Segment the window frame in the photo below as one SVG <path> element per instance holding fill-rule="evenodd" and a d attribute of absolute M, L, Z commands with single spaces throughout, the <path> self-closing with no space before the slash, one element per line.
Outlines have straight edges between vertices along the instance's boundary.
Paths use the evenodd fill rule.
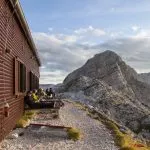
<path fill-rule="evenodd" d="M 27 78 L 27 74 L 26 67 L 23 61 L 21 60 L 17 57 L 15 57 L 14 62 L 14 93 L 15 95 L 19 95 L 24 94 L 27 90 L 27 83 L 26 85 Z"/>
<path fill-rule="evenodd" d="M 35 89 L 38 89 L 39 87 L 39 79 L 31 70 L 29 73 L 30 81 L 29 79 L 30 83 L 30 89 L 31 91 Z"/>

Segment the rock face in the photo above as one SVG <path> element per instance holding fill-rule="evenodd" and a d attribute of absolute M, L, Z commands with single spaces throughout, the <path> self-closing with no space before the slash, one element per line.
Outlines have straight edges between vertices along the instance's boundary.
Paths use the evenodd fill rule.
<path fill-rule="evenodd" d="M 148 84 L 150 84 L 150 73 L 143 73 L 139 74 L 139 80 Z"/>
<path fill-rule="evenodd" d="M 87 61 L 82 67 L 74 71 L 67 76 L 63 82 L 64 86 L 64 90 L 67 92 L 76 92 L 83 91 L 84 95 L 88 97 L 88 102 L 90 98 L 90 103 L 95 107 L 106 114 L 113 119 L 124 125 L 128 126 L 131 129 L 136 132 L 140 132 L 144 128 L 141 124 L 141 120 L 145 117 L 149 118 L 150 98 L 150 85 L 144 83 L 139 81 L 139 77 L 135 70 L 130 67 L 115 53 L 111 51 L 106 51 L 96 55 L 92 58 Z"/>

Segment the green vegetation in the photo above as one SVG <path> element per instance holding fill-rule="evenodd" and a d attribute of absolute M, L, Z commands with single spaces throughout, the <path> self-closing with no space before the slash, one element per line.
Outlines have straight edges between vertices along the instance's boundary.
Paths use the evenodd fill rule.
<path fill-rule="evenodd" d="M 87 109 L 84 105 L 79 102 L 74 102 L 74 106 L 81 110 L 82 110 L 86 111 Z"/>
<path fill-rule="evenodd" d="M 134 148 L 128 147 L 124 147 L 119 150 L 136 150 Z"/>
<path fill-rule="evenodd" d="M 25 112 L 21 118 L 17 121 L 16 126 L 18 128 L 23 128 L 27 127 L 30 123 L 30 120 L 35 116 L 36 112 L 37 111 L 31 111 L 33 110 L 29 111 L 25 111 Z"/>
<path fill-rule="evenodd" d="M 68 135 L 69 139 L 71 139 L 75 141 L 79 140 L 81 138 L 81 134 L 79 130 L 75 128 L 71 128 L 67 130 Z"/>

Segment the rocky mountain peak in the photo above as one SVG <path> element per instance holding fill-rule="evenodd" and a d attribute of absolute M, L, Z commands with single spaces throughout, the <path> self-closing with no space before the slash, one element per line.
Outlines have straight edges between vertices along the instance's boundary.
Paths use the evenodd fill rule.
<path fill-rule="evenodd" d="M 110 50 L 107 50 L 103 52 L 95 55 L 95 57 L 102 58 L 110 59 L 110 58 L 117 61 L 118 60 L 122 61 L 121 57 L 114 52 Z"/>
<path fill-rule="evenodd" d="M 83 98 L 85 94 L 84 102 L 88 101 L 90 104 L 106 114 L 111 118 L 120 123 L 127 126 L 136 132 L 142 132 L 142 129 L 145 129 L 145 125 L 139 123 L 145 118 L 148 120 L 148 128 L 150 125 L 149 117 L 150 111 L 149 112 L 150 104 L 150 95 L 149 90 L 150 92 L 150 86 L 140 81 L 138 75 L 134 69 L 129 66 L 115 53 L 109 50 L 102 53 L 97 54 L 86 62 L 85 65 L 69 74 L 65 79 L 63 83 L 65 92 L 75 92 L 74 96 L 78 93 L 83 94 L 82 96 Z"/>
<path fill-rule="evenodd" d="M 107 50 L 103 52 L 95 55 L 95 56 L 87 61 L 86 65 L 89 63 L 93 63 L 106 65 L 107 64 L 108 65 L 117 63 L 122 62 L 122 61 L 121 57 L 114 52 L 109 50 Z"/>
<path fill-rule="evenodd" d="M 67 76 L 65 80 L 64 79 L 64 84 L 68 86 L 67 84 L 71 82 L 80 76 L 85 76 L 91 78 L 105 81 L 109 86 L 111 86 L 116 89 L 126 89 L 126 87 L 127 81 L 134 77 L 135 79 L 137 75 L 137 74 L 131 67 L 127 66 L 123 60 L 122 61 L 121 57 L 114 52 L 109 50 L 105 51 L 103 53 L 97 54 L 92 58 L 87 61 L 82 67 L 76 70 Z"/>

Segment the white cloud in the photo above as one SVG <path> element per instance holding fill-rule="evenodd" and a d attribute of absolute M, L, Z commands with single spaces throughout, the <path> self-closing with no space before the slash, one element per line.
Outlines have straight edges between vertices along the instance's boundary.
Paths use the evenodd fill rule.
<path fill-rule="evenodd" d="M 42 66 L 39 68 L 44 69 L 46 68 L 46 66 Z"/>
<path fill-rule="evenodd" d="M 135 32 L 139 30 L 141 28 L 139 26 L 135 25 L 130 28 Z"/>
<path fill-rule="evenodd" d="M 56 35 L 51 35 L 46 33 L 40 32 L 39 32 L 34 33 L 36 32 L 32 33 L 33 36 L 35 41 L 38 46 L 41 45 L 42 49 L 44 45 L 44 48 L 48 48 L 47 47 L 49 48 L 51 42 L 52 46 L 54 42 L 55 44 L 59 45 L 63 43 L 63 41 L 57 38 Z"/>
<path fill-rule="evenodd" d="M 50 32 L 54 30 L 52 29 L 54 28 L 50 27 L 48 29 Z"/>
<path fill-rule="evenodd" d="M 102 36 L 106 34 L 107 33 L 103 30 L 99 28 L 94 28 L 91 26 L 87 27 L 89 28 L 81 28 L 74 31 L 76 34 L 81 35 L 85 35 L 98 36 Z"/>
<path fill-rule="evenodd" d="M 56 34 L 56 37 L 61 40 L 62 40 L 63 43 L 70 43 L 75 42 L 81 38 L 81 37 L 73 35 L 68 35 L 60 34 Z"/>
<path fill-rule="evenodd" d="M 148 28 L 145 29 L 138 26 L 135 26 L 131 27 L 134 32 L 133 33 L 135 34 L 130 35 L 131 38 L 136 39 L 149 39 L 150 37 L 150 29 Z"/>
<path fill-rule="evenodd" d="M 110 37 L 114 38 L 118 38 L 122 36 L 123 34 L 123 32 L 119 31 L 117 32 L 113 32 L 109 33 Z"/>
<path fill-rule="evenodd" d="M 135 36 L 132 37 L 136 38 L 150 38 L 150 29 L 142 29 L 138 31 Z"/>
<path fill-rule="evenodd" d="M 149 67 L 150 65 L 150 39 L 146 37 L 150 35 L 150 31 L 145 29 L 141 29 L 130 37 L 121 39 L 123 32 L 108 32 L 106 34 L 115 38 L 108 38 L 112 40 L 99 44 L 97 41 L 92 42 L 91 40 L 89 43 L 88 33 L 87 35 L 87 30 L 76 30 L 76 33 L 68 35 L 66 34 L 59 34 L 37 33 L 33 33 L 33 35 L 36 45 L 39 50 L 40 57 L 42 62 L 41 73 L 40 83 L 46 84 L 51 83 L 58 83 L 63 81 L 67 74 L 80 67 L 90 58 L 94 55 L 108 49 L 112 50 L 118 53 L 125 61 L 139 72 L 147 71 L 146 72 L 150 71 Z M 92 26 L 88 28 L 93 34 L 93 30 L 94 30 Z M 97 35 L 92 34 L 94 38 Z"/>
<path fill-rule="evenodd" d="M 54 84 L 61 83 L 67 74 L 67 73 L 64 72 L 60 70 L 56 70 L 55 72 L 49 71 L 41 71 L 40 83 L 43 84 Z"/>
<path fill-rule="evenodd" d="M 37 48 L 38 48 L 40 57 L 42 62 L 41 73 L 40 83 L 55 83 L 62 82 L 62 81 L 68 73 L 79 67 L 84 64 L 89 57 L 92 57 L 95 52 L 94 51 L 92 52 L 86 49 L 87 47 L 87 45 L 77 44 L 76 42 L 80 37 L 81 36 L 77 37 L 73 35 L 55 34 L 56 35 L 52 34 L 52 35 L 45 33 L 33 33 L 33 37 L 35 41 Z M 58 71 L 59 69 L 59 73 Z"/>
<path fill-rule="evenodd" d="M 46 48 L 53 47 L 57 47 L 63 44 L 68 44 L 73 43 L 77 41 L 83 37 L 74 35 L 56 34 L 51 34 L 39 32 L 34 33 L 36 32 L 32 33 L 33 37 L 34 37 L 35 41 L 39 48 Z"/>

